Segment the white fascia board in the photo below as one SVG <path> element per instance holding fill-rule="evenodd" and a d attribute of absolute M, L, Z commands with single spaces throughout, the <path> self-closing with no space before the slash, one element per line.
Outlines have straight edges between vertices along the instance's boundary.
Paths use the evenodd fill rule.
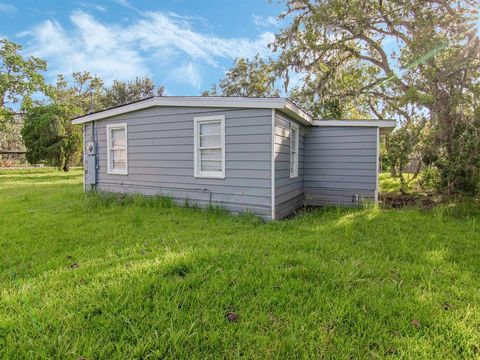
<path fill-rule="evenodd" d="M 283 107 L 278 109 L 281 111 L 285 113 L 291 117 L 297 120 L 303 124 L 309 126 L 313 125 L 313 121 L 312 117 L 295 104 L 289 100 L 284 98 L 285 102 L 285 103 Z"/>
<path fill-rule="evenodd" d="M 392 129 L 396 127 L 396 122 L 393 120 L 314 120 L 313 123 L 314 126 L 323 127 L 372 127 Z"/>
<path fill-rule="evenodd" d="M 142 101 L 101 111 L 76 118 L 72 120 L 72 124 L 76 125 L 77 124 L 81 124 L 114 116 L 134 111 L 154 106 L 154 102 L 155 98 L 150 98 Z"/>
<path fill-rule="evenodd" d="M 311 125 L 311 118 L 302 110 L 285 98 L 270 98 L 226 97 L 170 97 L 166 96 L 164 97 L 154 97 L 145 100 L 83 116 L 72 120 L 72 124 L 81 124 L 114 116 L 155 106 L 175 106 L 198 107 L 252 108 L 263 109 L 278 109 L 286 113 L 304 123 Z"/>

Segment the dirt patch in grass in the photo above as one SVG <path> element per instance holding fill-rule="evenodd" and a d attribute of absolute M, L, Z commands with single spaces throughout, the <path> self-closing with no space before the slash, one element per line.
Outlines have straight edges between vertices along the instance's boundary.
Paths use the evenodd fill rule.
<path fill-rule="evenodd" d="M 410 207 L 420 207 L 424 209 L 431 209 L 435 207 L 439 204 L 443 202 L 443 199 L 439 197 L 435 197 L 431 195 L 409 194 L 388 193 L 386 194 L 380 194 L 379 200 L 383 208 L 390 209 L 398 209 Z"/>

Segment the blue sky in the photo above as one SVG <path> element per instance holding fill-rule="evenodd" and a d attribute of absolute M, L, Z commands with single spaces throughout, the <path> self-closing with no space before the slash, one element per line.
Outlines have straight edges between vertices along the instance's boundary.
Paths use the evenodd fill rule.
<path fill-rule="evenodd" d="M 49 82 L 54 81 L 57 73 L 69 74 L 73 71 L 87 70 L 102 77 L 108 85 L 113 79 L 130 80 L 137 76 L 148 75 L 157 83 L 165 86 L 169 95 L 198 95 L 202 90 L 210 89 L 212 83 L 217 82 L 231 65 L 235 57 L 253 57 L 257 52 L 267 56 L 269 52 L 267 45 L 281 25 L 275 19 L 283 9 L 283 5 L 274 0 L 242 0 L 238 1 L 218 0 L 201 1 L 187 0 L 135 1 L 131 0 L 77 1 L 26 1 L 0 0 L 0 36 L 21 44 L 26 55 L 32 54 L 47 60 L 49 68 L 46 77 Z"/>

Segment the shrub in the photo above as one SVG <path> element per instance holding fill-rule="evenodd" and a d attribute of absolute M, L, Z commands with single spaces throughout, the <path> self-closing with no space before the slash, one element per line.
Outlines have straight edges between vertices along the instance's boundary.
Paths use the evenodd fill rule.
<path fill-rule="evenodd" d="M 428 166 L 430 167 L 426 167 L 422 170 L 421 175 L 419 181 L 419 185 L 423 190 L 432 191 L 437 190 L 440 188 L 441 180 L 440 174 L 437 168 L 432 166 Z"/>

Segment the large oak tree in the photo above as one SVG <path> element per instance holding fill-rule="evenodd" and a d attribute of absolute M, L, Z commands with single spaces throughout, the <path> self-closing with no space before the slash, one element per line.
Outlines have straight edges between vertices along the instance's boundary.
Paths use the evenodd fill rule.
<path fill-rule="evenodd" d="M 390 1 L 376 0 L 320 0 L 316 1 L 302 0 L 289 0 L 287 4 L 287 10 L 280 16 L 292 18 L 291 24 L 277 35 L 273 48 L 280 51 L 279 68 L 286 77 L 292 70 L 307 74 L 302 90 L 318 99 L 321 104 L 327 99 L 340 99 L 344 102 L 360 97 L 367 103 L 371 111 L 379 116 L 399 112 L 408 118 L 408 105 L 427 108 L 433 117 L 442 117 L 440 108 L 457 105 L 447 100 L 453 91 L 462 91 L 474 83 L 480 67 L 480 45 L 477 34 L 476 23 L 477 19 L 476 10 L 479 4 L 478 0 L 394 0 Z M 345 82 L 347 86 L 338 83 Z"/>
<path fill-rule="evenodd" d="M 279 54 L 277 69 L 286 80 L 291 72 L 305 74 L 304 81 L 293 93 L 298 101 L 304 104 L 316 115 L 322 117 L 328 116 L 332 104 L 336 105 L 335 116 L 352 117 L 351 108 L 356 109 L 358 114 L 369 114 L 378 118 L 392 117 L 399 118 L 403 124 L 415 122 L 421 126 L 428 122 L 431 130 L 430 148 L 430 159 L 441 171 L 444 185 L 447 190 L 454 191 L 465 189 L 471 191 L 480 180 L 478 165 L 479 159 L 478 150 L 479 130 L 475 114 L 478 107 L 480 68 L 480 44 L 477 27 L 479 0 L 316 0 L 288 0 L 286 10 L 281 16 L 290 19 L 290 24 L 277 35 L 273 47 Z"/>

